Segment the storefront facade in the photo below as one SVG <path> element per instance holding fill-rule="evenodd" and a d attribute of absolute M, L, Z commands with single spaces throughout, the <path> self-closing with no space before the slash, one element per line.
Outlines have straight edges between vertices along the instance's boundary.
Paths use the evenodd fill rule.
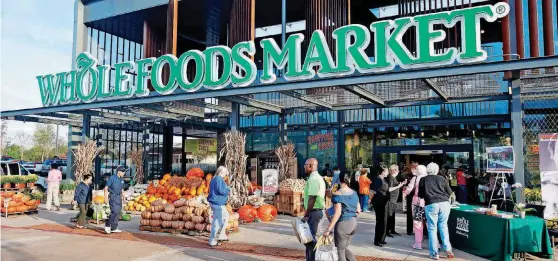
<path fill-rule="evenodd" d="M 184 173 L 189 163 L 188 139 L 217 139 L 228 128 L 247 133 L 246 150 L 253 156 L 276 148 L 279 143 L 290 141 L 296 146 L 300 174 L 305 158 L 316 157 L 322 167 L 327 163 L 345 169 L 352 169 L 361 164 L 367 167 L 384 165 L 435 162 L 451 168 L 465 167 L 474 173 L 482 173 L 486 167 L 485 147 L 513 144 L 522 178 L 524 170 L 524 142 L 522 86 L 544 86 L 536 90 L 547 95 L 546 101 L 558 100 L 556 47 L 552 45 L 557 36 L 555 4 L 547 0 L 541 1 L 541 14 L 536 22 L 523 23 L 523 16 L 514 12 L 518 3 L 479 1 L 445 3 L 441 1 L 388 1 L 380 3 L 344 0 L 286 2 L 279 0 L 262 3 L 251 0 L 189 2 L 175 0 L 131 3 L 117 0 L 76 1 L 76 16 L 74 28 L 74 71 L 37 77 L 45 107 L 2 113 L 2 119 L 41 122 L 55 121 L 70 125 L 69 147 L 74 148 L 86 139 L 94 139 L 106 149 L 96 164 L 98 174 L 116 164 L 127 163 L 130 149 L 140 144 L 147 149 L 147 173 L 152 177 L 169 172 Z M 556 109 L 552 102 L 532 112 Z M 58 84 L 67 92 L 63 95 L 56 94 Z M 523 32 L 531 31 L 528 47 Z"/>

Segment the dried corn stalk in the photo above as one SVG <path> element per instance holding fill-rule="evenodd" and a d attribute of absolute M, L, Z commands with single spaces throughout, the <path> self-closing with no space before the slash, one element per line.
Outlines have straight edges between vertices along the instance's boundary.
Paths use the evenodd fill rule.
<path fill-rule="evenodd" d="M 141 145 L 140 145 L 135 149 L 133 149 L 130 153 L 130 159 L 133 165 L 135 165 L 136 169 L 135 175 L 134 178 L 134 184 L 139 184 L 143 183 L 144 177 L 144 170 L 143 166 L 144 160 L 143 153 L 143 149 Z"/>
<path fill-rule="evenodd" d="M 247 204 L 249 195 L 248 188 L 250 183 L 246 171 L 246 161 L 248 156 L 245 153 L 246 134 L 236 131 L 227 131 L 222 135 L 224 141 L 221 149 L 219 153 L 219 159 L 224 158 L 225 166 L 229 170 L 229 174 L 231 193 L 229 198 L 229 202 L 234 209 L 236 209 L 246 204 Z"/>
<path fill-rule="evenodd" d="M 290 159 L 292 159 L 296 157 L 295 147 L 293 143 L 289 142 L 289 143 L 282 145 L 275 150 L 275 154 L 276 154 L 279 160 L 278 173 L 279 178 L 279 182 L 292 177 L 288 177 L 291 165 L 292 164 L 289 164 Z"/>
<path fill-rule="evenodd" d="M 82 180 L 84 175 L 93 175 L 94 171 L 93 162 L 96 156 L 102 151 L 103 147 L 97 147 L 96 141 L 92 140 L 88 140 L 85 144 L 79 144 L 76 150 L 72 151 L 74 155 L 75 159 L 73 167 L 75 168 L 75 180 L 77 186 Z"/>

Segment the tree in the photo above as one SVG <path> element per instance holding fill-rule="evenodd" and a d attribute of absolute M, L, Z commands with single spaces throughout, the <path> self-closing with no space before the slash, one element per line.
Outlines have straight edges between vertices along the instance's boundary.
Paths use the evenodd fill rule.
<path fill-rule="evenodd" d="M 19 155 L 15 158 L 18 158 L 22 160 L 24 159 L 24 153 L 30 146 L 31 139 L 30 135 L 20 131 L 16 135 L 13 139 L 15 145 L 17 145 L 21 148 L 20 151 L 20 155 Z"/>
<path fill-rule="evenodd" d="M 41 149 L 41 161 L 44 161 L 46 156 L 47 158 L 54 148 L 55 144 L 55 139 L 56 133 L 55 135 L 54 126 L 50 125 L 37 124 L 33 136 L 33 144 Z"/>
<path fill-rule="evenodd" d="M 6 146 L 6 138 L 5 140 L 7 133 L 7 122 L 5 121 L 0 120 L 0 150 L 3 154 Z"/>
<path fill-rule="evenodd" d="M 24 148 L 16 144 L 8 144 L 3 151 L 4 155 L 6 155 L 12 157 L 16 159 L 19 159 L 21 155 L 23 155 Z"/>

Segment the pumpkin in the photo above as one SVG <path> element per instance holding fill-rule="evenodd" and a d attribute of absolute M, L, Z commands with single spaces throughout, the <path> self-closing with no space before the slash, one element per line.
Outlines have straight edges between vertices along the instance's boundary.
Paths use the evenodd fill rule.
<path fill-rule="evenodd" d="M 151 212 L 145 211 L 141 213 L 141 217 L 144 219 L 151 219 Z"/>
<path fill-rule="evenodd" d="M 186 203 L 187 202 L 183 199 L 179 199 L 181 200 L 178 200 L 174 202 L 173 201 L 173 205 L 177 208 L 183 207 Z"/>
<path fill-rule="evenodd" d="M 177 213 L 179 214 L 174 214 L 173 216 L 173 220 L 177 221 L 175 220 L 181 220 L 183 215 L 182 213 Z"/>
<path fill-rule="evenodd" d="M 24 195 L 21 200 L 21 201 L 25 203 L 29 201 L 30 199 L 30 197 L 26 195 Z"/>
<path fill-rule="evenodd" d="M 172 227 L 175 229 L 184 229 L 184 223 L 186 222 L 182 221 L 174 221 Z"/>
<path fill-rule="evenodd" d="M 254 219 L 258 217 L 258 213 L 256 208 L 250 205 L 245 205 L 241 207 L 240 207 L 237 212 L 239 214 L 239 218 L 243 220 L 248 223 L 250 223 L 254 221 Z"/>
<path fill-rule="evenodd" d="M 204 218 L 200 216 L 193 216 L 192 218 L 192 222 L 196 223 L 197 224 L 202 223 L 204 222 Z"/>
<path fill-rule="evenodd" d="M 205 224 L 196 224 L 195 227 L 195 229 L 199 231 L 203 231 L 205 228 Z"/>
<path fill-rule="evenodd" d="M 33 201 L 29 201 L 25 202 L 25 205 L 28 206 L 35 206 L 36 205 L 36 201 L 34 199 Z"/>
<path fill-rule="evenodd" d="M 16 212 L 16 207 L 9 207 L 7 208 L 8 212 L 8 213 L 12 213 Z"/>
<path fill-rule="evenodd" d="M 150 224 L 150 220 L 148 219 L 143 219 L 143 217 L 140 221 L 140 225 L 145 226 L 149 226 Z"/>
<path fill-rule="evenodd" d="M 170 173 L 168 173 L 163 176 L 163 180 L 169 180 L 171 177 Z"/>
<path fill-rule="evenodd" d="M 204 187 L 200 186 L 200 188 L 199 186 L 196 192 L 196 195 L 202 195 L 204 190 Z"/>
<path fill-rule="evenodd" d="M 268 204 L 263 204 L 265 205 L 260 206 L 257 210 L 258 215 L 257 215 L 260 220 L 266 222 L 274 220 L 277 215 L 277 211 L 276 207 Z"/>
<path fill-rule="evenodd" d="M 186 224 L 184 225 L 185 229 L 191 230 L 194 229 L 195 225 L 193 222 L 188 221 L 184 223 Z"/>
<path fill-rule="evenodd" d="M 175 207 L 171 204 L 169 204 L 165 206 L 164 211 L 166 213 L 170 213 L 170 214 L 174 213 L 175 209 Z"/>
<path fill-rule="evenodd" d="M 209 224 L 206 225 L 206 230 L 207 232 L 211 232 L 211 225 Z"/>
<path fill-rule="evenodd" d="M 157 191 L 157 189 L 151 185 L 149 185 L 147 189 L 147 193 L 148 195 L 152 195 L 156 193 Z"/>
<path fill-rule="evenodd" d="M 200 168 L 192 168 L 189 170 L 188 171 L 186 175 L 186 178 L 189 178 L 198 177 L 203 179 L 204 177 L 204 173 L 202 169 Z"/>
<path fill-rule="evenodd" d="M 105 199 L 103 196 L 98 196 L 100 195 L 93 197 L 93 200 L 95 203 L 102 204 L 104 203 Z"/>
<path fill-rule="evenodd" d="M 174 216 L 173 214 L 165 213 L 164 212 L 161 216 L 161 219 L 165 221 L 172 221 Z"/>
<path fill-rule="evenodd" d="M 205 219 L 205 223 L 211 224 L 212 223 L 212 219 L 210 217 L 206 217 Z"/>
<path fill-rule="evenodd" d="M 233 220 L 238 220 L 239 218 L 239 214 L 235 212 L 236 213 L 232 213 L 230 216 L 230 219 Z"/>
<path fill-rule="evenodd" d="M 171 221 L 163 221 L 162 223 L 162 227 L 167 228 L 168 228 L 172 227 L 172 223 L 174 222 Z"/>
<path fill-rule="evenodd" d="M 193 213 L 194 213 L 195 216 L 202 216 L 204 211 L 204 209 L 200 208 L 196 208 Z"/>
<path fill-rule="evenodd" d="M 155 227 L 160 227 L 162 223 L 162 221 L 161 220 L 157 220 L 153 219 L 151 220 L 150 221 L 150 226 Z"/>
<path fill-rule="evenodd" d="M 153 214 L 152 212 L 151 219 L 159 220 L 161 219 L 161 215 L 164 213 L 158 212 L 154 212 Z"/>
<path fill-rule="evenodd" d="M 182 220 L 186 222 L 187 221 L 191 221 L 192 215 L 190 214 L 185 214 L 182 216 Z"/>

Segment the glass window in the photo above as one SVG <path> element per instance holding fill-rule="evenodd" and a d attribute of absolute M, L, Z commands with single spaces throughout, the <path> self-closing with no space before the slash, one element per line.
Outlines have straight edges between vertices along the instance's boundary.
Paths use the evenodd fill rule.
<path fill-rule="evenodd" d="M 418 126 L 405 126 L 401 127 L 379 127 L 376 132 L 376 146 L 411 146 L 420 145 L 420 131 Z"/>
<path fill-rule="evenodd" d="M 367 129 L 349 129 L 345 130 L 345 164 L 347 169 L 354 169 L 358 164 L 362 164 L 364 166 L 373 166 L 373 160 L 372 156 L 373 152 L 373 129 L 369 128 Z"/>
<path fill-rule="evenodd" d="M 306 131 L 293 131 L 291 132 L 287 132 L 287 136 L 288 140 L 294 144 L 297 158 L 298 170 L 298 174 L 300 178 L 304 173 L 304 164 L 306 160 L 308 157 L 308 153 L 307 149 L 308 143 L 307 135 L 308 135 Z"/>
<path fill-rule="evenodd" d="M 396 164 L 398 163 L 397 158 L 397 153 L 378 153 L 378 163 L 380 167 L 385 166 L 383 167 L 388 167 L 392 165 L 392 164 Z"/>
<path fill-rule="evenodd" d="M 316 158 L 319 163 L 319 169 L 322 170 L 327 162 L 332 166 L 337 165 L 337 130 L 321 130 L 319 131 L 310 131 L 308 138 L 308 158 Z"/>
<path fill-rule="evenodd" d="M 511 131 L 509 127 L 505 129 L 505 126 L 509 126 L 509 123 L 505 123 L 501 124 L 479 124 L 475 125 L 475 129 L 473 130 L 474 142 L 474 159 L 475 173 L 484 173 L 486 170 L 486 148 L 490 147 L 505 146 L 511 146 Z"/>
<path fill-rule="evenodd" d="M 277 132 L 257 132 L 253 133 L 253 151 L 264 152 L 264 151 L 273 150 L 276 148 L 279 141 L 279 133 Z"/>
<path fill-rule="evenodd" d="M 427 126 L 423 126 L 421 131 L 422 143 L 424 145 L 453 144 L 470 144 L 472 143 L 470 126 L 463 124 L 456 124 L 452 125 L 443 125 Z"/>

